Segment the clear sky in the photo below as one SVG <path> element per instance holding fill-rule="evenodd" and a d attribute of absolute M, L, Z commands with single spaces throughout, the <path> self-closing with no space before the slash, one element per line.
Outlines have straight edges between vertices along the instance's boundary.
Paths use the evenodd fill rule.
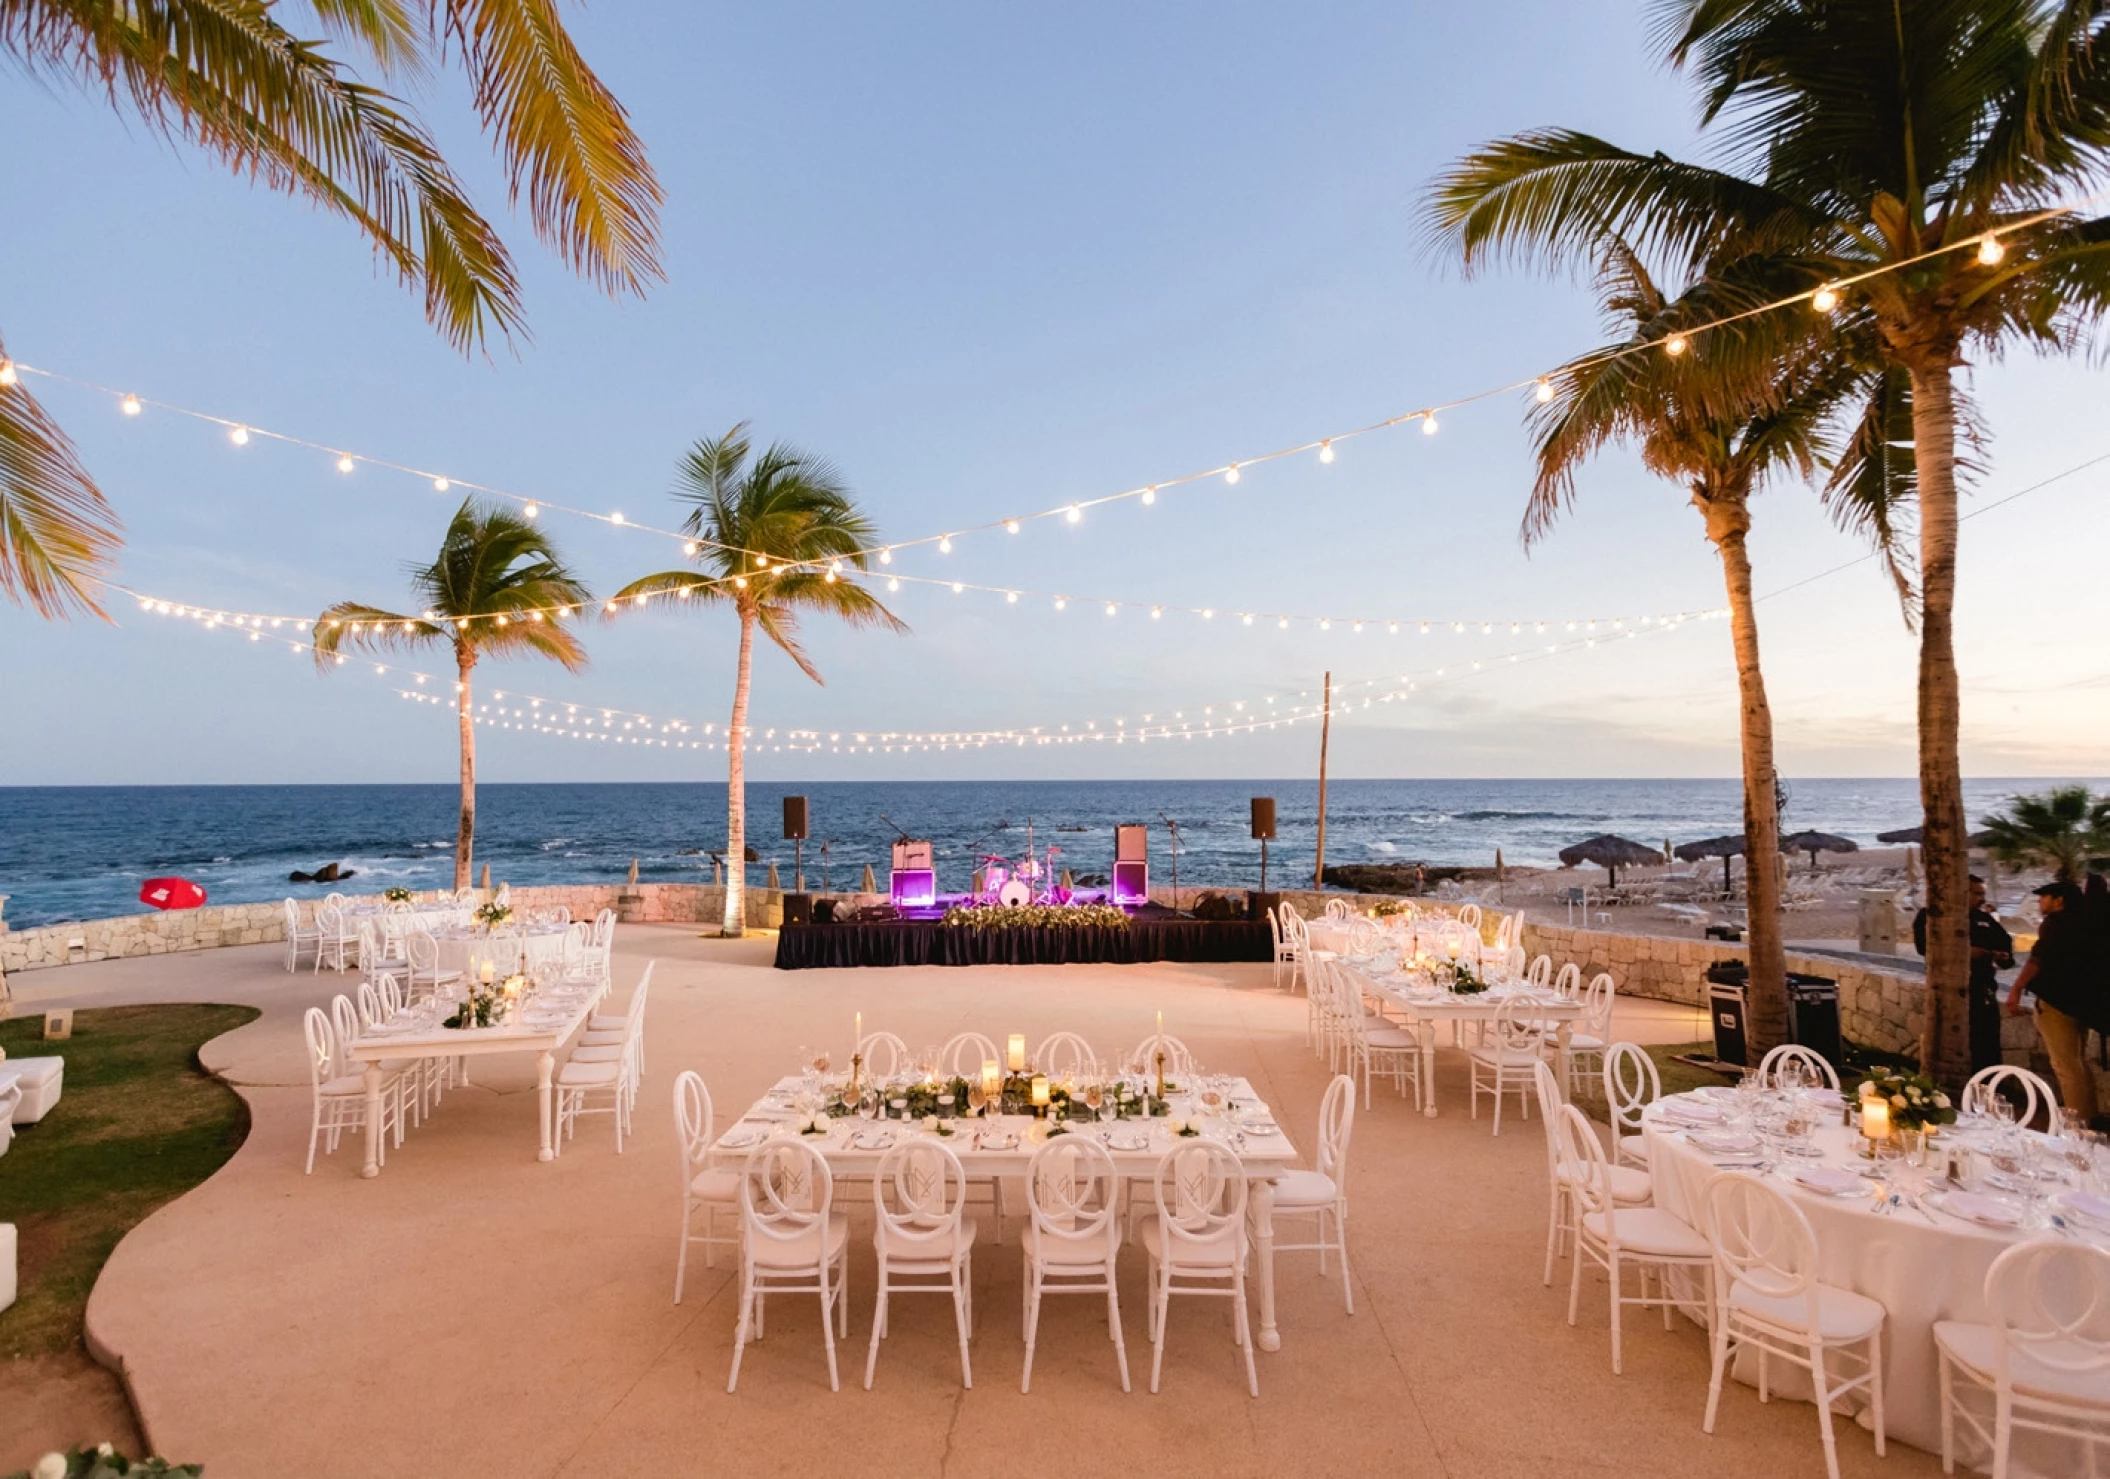
<path fill-rule="evenodd" d="M 1428 258 L 1414 232 L 1420 190 L 1457 153 L 1497 134 L 1557 122 L 1675 153 L 1695 148 L 1684 86 L 1648 59 L 1637 9 L 1600 4 L 1482 8 L 1420 4 L 726 5 L 661 3 L 572 11 L 581 45 L 634 114 L 665 187 L 666 282 L 643 301 L 611 302 L 568 276 L 513 218 L 534 342 L 481 360 L 451 354 L 350 230 L 118 120 L 97 99 L 0 79 L 0 336 L 25 363 L 519 493 L 672 525 L 671 472 L 685 446 L 741 420 L 835 459 L 888 536 L 907 538 L 1129 488 L 1354 427 L 1544 369 L 1597 340 L 1588 300 L 1575 284 L 1500 274 L 1467 282 Z M 1331 467 L 1310 456 L 1091 513 L 901 556 L 898 570 L 1073 596 L 1070 608 L 910 586 L 895 601 L 911 637 L 809 630 L 824 689 L 772 654 L 757 661 L 755 721 L 838 731 L 1083 724 L 1316 689 L 1323 670 L 1352 680 L 1447 667 L 1408 701 L 1344 713 L 1332 741 L 1338 775 L 1727 775 L 1736 770 L 1734 676 L 1721 623 L 1472 674 L 1469 659 L 1510 652 L 1509 619 L 1642 614 L 1720 604 L 1717 565 L 1681 495 L 1614 456 L 1585 473 L 1580 510 L 1528 554 L 1515 537 L 1529 467 L 1517 403 L 1504 399 L 1345 445 Z M 449 780 L 453 726 L 353 666 L 322 679 L 298 656 L 118 605 L 117 624 L 47 625 L 0 605 L 0 783 Z M 421 481 L 225 434 L 160 411 L 124 419 L 111 396 L 37 382 L 127 522 L 124 579 L 177 602 L 302 613 L 342 598 L 400 603 L 405 563 L 430 555 L 454 503 Z M 2110 665 L 2097 632 L 2109 462 L 1966 523 L 1959 619 L 1967 771 L 1987 776 L 2110 771 Z M 1911 773 L 1915 648 L 1875 567 L 1865 563 L 1764 603 L 1760 617 L 1784 768 L 1791 776 Z M 591 672 L 491 667 L 486 686 L 722 724 L 730 701 L 733 619 L 668 610 L 595 630 Z M 788 778 L 1307 774 L 1317 737 L 1303 728 L 1201 745 L 757 758 L 749 773 Z M 1975 507 L 2110 450 L 2099 369 L 2024 359 L 1976 371 L 1973 386 L 1994 434 Z M 592 745 L 499 730 L 481 742 L 489 780 L 706 778 L 723 774 L 723 755 Z M 1804 488 L 1767 492 L 1752 543 L 1763 592 L 1856 558 Z M 664 540 L 550 513 L 548 525 L 597 590 L 671 563 Z M 504 186 L 451 78 L 418 99 L 488 211 L 504 218 Z M 1101 612 L 1104 598 L 1340 616 L 1331 631 Z M 1351 632 L 1351 616 L 1495 619 L 1497 637 Z"/>

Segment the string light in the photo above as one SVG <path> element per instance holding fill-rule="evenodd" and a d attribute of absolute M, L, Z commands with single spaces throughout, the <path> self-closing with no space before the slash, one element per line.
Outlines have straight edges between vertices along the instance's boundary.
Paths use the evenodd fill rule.
<path fill-rule="evenodd" d="M 435 491 L 443 494 L 449 492 L 451 485 L 450 480 L 442 475 L 432 480 Z"/>
<path fill-rule="evenodd" d="M 138 417 L 143 409 L 141 403 L 135 395 L 127 394 L 123 399 L 120 407 L 123 414 L 129 417 Z"/>
<path fill-rule="evenodd" d="M 1986 266 L 1994 266 L 2002 261 L 2006 253 L 2005 245 L 1994 235 L 1989 233 L 1979 240 L 1976 256 L 1979 263 Z"/>
<path fill-rule="evenodd" d="M 949 535 L 941 538 L 938 544 L 938 549 L 941 554 L 947 554 L 951 552 L 952 548 L 952 543 Z"/>
<path fill-rule="evenodd" d="M 609 514 L 609 522 L 615 525 L 620 526 L 625 523 L 625 516 L 619 511 Z"/>
<path fill-rule="evenodd" d="M 1156 486 L 1145 487 L 1141 495 L 1141 502 L 1146 505 L 1153 505 L 1156 500 Z"/>
<path fill-rule="evenodd" d="M 1017 519 L 1008 519 L 1005 526 L 1008 533 L 1015 535 L 1021 532 L 1021 525 Z"/>
<path fill-rule="evenodd" d="M 0 388 L 8 388 L 17 384 L 19 377 L 14 362 L 10 359 L 0 359 Z"/>
<path fill-rule="evenodd" d="M 1330 464 L 1336 459 L 1331 439 L 1325 439 L 1320 443 L 1318 456 L 1321 463 Z"/>
<path fill-rule="evenodd" d="M 1550 403 L 1554 396 L 1554 388 L 1550 380 L 1545 378 L 1541 378 L 1536 382 L 1535 393 L 1536 400 L 1541 404 Z"/>
<path fill-rule="evenodd" d="M 1817 312 L 1828 314 L 1836 309 L 1840 301 L 1840 295 L 1837 289 L 1828 284 L 1817 289 L 1813 294 L 1811 300 L 1812 306 Z"/>
<path fill-rule="evenodd" d="M 355 460 L 348 454 L 338 457 L 336 464 L 337 469 L 340 473 L 348 474 L 355 470 Z"/>
<path fill-rule="evenodd" d="M 1072 524 L 1080 523 L 1082 516 L 1082 510 L 1080 505 L 1074 503 L 1068 506 L 1066 513 L 1066 521 Z"/>
<path fill-rule="evenodd" d="M 247 444 L 249 440 L 249 434 L 245 426 L 237 425 L 229 430 L 229 439 L 235 446 L 242 446 Z"/>
<path fill-rule="evenodd" d="M 1229 465 L 1225 472 L 1225 481 L 1230 484 L 1238 484 L 1241 476 L 1239 464 L 1234 462 Z"/>
<path fill-rule="evenodd" d="M 1682 334 L 1673 334 L 1664 342 L 1664 350 L 1667 355 L 1674 358 L 1682 356 L 1689 346 L 1686 336 Z"/>
<path fill-rule="evenodd" d="M 1423 435 L 1433 436 L 1439 431 L 1439 424 L 1433 410 L 1421 412 L 1422 428 Z"/>

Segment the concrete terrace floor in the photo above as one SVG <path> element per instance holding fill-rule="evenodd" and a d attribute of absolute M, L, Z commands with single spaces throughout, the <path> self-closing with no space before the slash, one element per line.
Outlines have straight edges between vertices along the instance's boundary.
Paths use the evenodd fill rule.
<path fill-rule="evenodd" d="M 868 1215 L 852 1222 L 851 1325 L 840 1394 L 830 1394 L 813 1301 L 774 1300 L 767 1341 L 750 1349 L 736 1396 L 724 1391 L 734 1328 L 735 1272 L 692 1265 L 684 1304 L 671 1302 L 679 1203 L 670 1085 L 682 1067 L 704 1073 L 723 1125 L 784 1071 L 804 1043 L 846 1052 L 854 1012 L 917 1045 L 969 1027 L 994 1035 L 1077 1029 L 1104 1052 L 1127 1052 L 1160 1011 L 1206 1067 L 1249 1076 L 1309 1157 L 1326 1071 L 1304 1044 L 1305 1002 L 1274 992 L 1260 966 L 1035 967 L 774 973 L 771 940 L 707 941 L 685 928 L 629 926 L 618 933 L 617 1001 L 650 957 L 658 959 L 636 1136 L 618 1157 L 604 1116 L 552 1164 L 538 1163 L 530 1061 L 488 1058 L 369 1183 L 350 1145 L 302 1176 L 309 1098 L 298 1014 L 341 988 L 332 973 L 286 975 L 277 946 L 70 967 L 15 976 L 17 1011 L 144 1001 L 235 1001 L 262 1007 L 261 1019 L 208 1045 L 202 1056 L 252 1101 L 253 1135 L 219 1175 L 137 1227 L 111 1258 L 88 1308 L 92 1334 L 122 1358 L 156 1449 L 223 1479 L 480 1471 L 539 1475 L 831 1471 L 850 1463 L 897 1472 L 987 1474 L 1054 1447 L 1074 1464 L 1163 1474 L 1686 1475 L 1702 1471 L 1822 1474 L 1814 1410 L 1731 1384 L 1714 1438 L 1700 1433 L 1708 1361 L 1702 1332 L 1630 1315 L 1625 1376 L 1611 1375 L 1603 1284 L 1587 1282 L 1578 1328 L 1564 1324 L 1566 1269 L 1541 1286 L 1546 1175 L 1540 1125 L 1469 1119 L 1462 1059 L 1438 1054 L 1444 1113 L 1431 1122 L 1383 1090 L 1355 1129 L 1350 1176 L 1355 1315 L 1309 1253 L 1279 1256 L 1280 1352 L 1259 1355 L 1261 1397 L 1249 1398 L 1222 1301 L 1175 1302 L 1161 1396 L 1148 1395 L 1141 1250 L 1124 1250 L 1122 1304 L 1135 1391 L 1121 1394 L 1099 1307 L 1090 1298 L 1049 1301 L 1030 1396 L 1018 1393 L 1020 1268 L 1015 1233 L 976 1245 L 975 1389 L 961 1390 L 947 1300 L 897 1300 L 872 1392 L 859 1386 L 872 1315 Z M 1841 1423 L 1842 1473 L 1904 1479 L 1938 1472 L 1935 1458 L 1895 1443 L 1880 1462 L 1866 1433 Z M 1705 1024 L 1690 1008 L 1621 1000 L 1614 1031 L 1644 1041 L 1692 1041 Z"/>

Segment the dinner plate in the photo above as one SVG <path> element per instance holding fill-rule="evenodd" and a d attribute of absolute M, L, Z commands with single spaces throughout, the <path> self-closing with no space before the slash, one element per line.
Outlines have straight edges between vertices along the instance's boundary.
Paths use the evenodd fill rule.
<path fill-rule="evenodd" d="M 1687 1135 L 1688 1142 L 1707 1153 L 1726 1154 L 1752 1150 L 1758 1148 L 1761 1142 L 1758 1136 L 1752 1132 L 1739 1130 L 1696 1130 Z"/>
<path fill-rule="evenodd" d="M 769 1132 L 761 1127 L 734 1128 L 719 1139 L 720 1146 L 731 1149 L 749 1148 L 760 1143 L 768 1137 Z"/>
<path fill-rule="evenodd" d="M 1147 1150 L 1149 1143 L 1149 1136 L 1132 1133 L 1116 1134 L 1109 1132 L 1103 1137 L 1110 1150 L 1128 1152 Z"/>
<path fill-rule="evenodd" d="M 1692 1126 L 1716 1125 L 1721 1123 L 1725 1117 L 1722 1110 L 1711 1105 L 1666 1103 L 1659 1110 L 1661 1117 L 1672 1122 Z"/>
<path fill-rule="evenodd" d="M 1283 1133 L 1280 1126 L 1269 1120 L 1242 1118 L 1238 1121 L 1239 1128 L 1248 1133 L 1259 1135 L 1279 1135 Z"/>
<path fill-rule="evenodd" d="M 1790 1174 L 1792 1180 L 1805 1189 L 1829 1196 L 1840 1197 L 1863 1194 L 1867 1190 L 1860 1175 L 1840 1168 L 1818 1165 L 1797 1167 Z"/>
<path fill-rule="evenodd" d="M 2007 1229 L 2019 1227 L 2022 1220 L 2021 1212 L 2009 1203 L 1990 1197 L 1965 1191 L 1948 1191 L 1930 1194 L 1927 1200 L 1950 1215 L 1988 1227 Z"/>
<path fill-rule="evenodd" d="M 2061 1196 L 2057 1202 L 2063 1210 L 2076 1216 L 2089 1223 L 2110 1227 L 2110 1198 L 2083 1191 L 2071 1191 Z"/>
<path fill-rule="evenodd" d="M 1000 1152 L 1016 1149 L 1019 1143 L 1018 1135 L 1007 1132 L 984 1132 L 977 1137 L 975 1148 L 986 1151 Z"/>

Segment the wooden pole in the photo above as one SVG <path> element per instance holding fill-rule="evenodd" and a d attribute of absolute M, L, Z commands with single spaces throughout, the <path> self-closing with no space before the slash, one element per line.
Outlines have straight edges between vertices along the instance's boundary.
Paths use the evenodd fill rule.
<path fill-rule="evenodd" d="M 1326 820 L 1327 780 L 1327 756 L 1330 731 L 1330 670 L 1325 673 L 1322 703 L 1322 725 L 1318 780 L 1318 806 L 1317 839 L 1314 881 L 1314 891 L 1324 890 L 1323 878 Z"/>

